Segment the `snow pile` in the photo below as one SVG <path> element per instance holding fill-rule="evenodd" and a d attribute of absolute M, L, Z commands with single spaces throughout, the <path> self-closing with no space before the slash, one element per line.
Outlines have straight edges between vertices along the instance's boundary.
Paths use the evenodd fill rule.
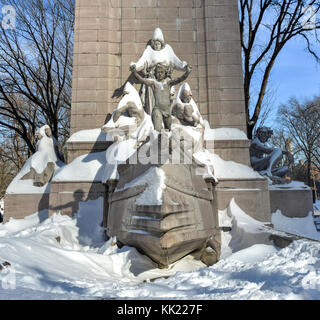
<path fill-rule="evenodd" d="M 191 273 L 179 273 L 167 280 L 161 279 L 154 282 L 145 284 L 138 288 L 122 291 L 121 297 L 136 298 L 134 297 L 149 298 L 195 299 L 226 300 L 263 300 L 320 299 L 320 271 L 317 266 L 320 261 L 319 244 L 306 241 L 297 241 L 284 249 L 278 250 L 271 246 L 261 245 L 255 245 L 237 253 L 209 268 L 205 268 Z"/>
<path fill-rule="evenodd" d="M 271 244 L 268 239 L 270 235 L 267 231 L 264 223 L 258 221 L 252 218 L 245 213 L 236 203 L 233 198 L 230 203 L 229 207 L 222 211 L 219 211 L 219 227 L 228 227 L 232 229 L 230 232 L 222 232 L 222 238 L 221 259 L 226 258 L 233 253 L 247 248 L 253 245 L 258 244 Z"/>
<path fill-rule="evenodd" d="M 307 217 L 301 218 L 289 218 L 283 215 L 279 209 L 277 212 L 272 215 L 272 223 L 274 226 L 274 228 L 280 231 L 286 232 L 300 236 L 320 241 L 320 232 L 318 232 L 314 223 L 314 220 L 312 212 L 309 213 Z"/>
<path fill-rule="evenodd" d="M 123 287 L 132 287 L 138 285 L 144 281 L 153 278 L 172 275 L 179 271 L 191 271 L 205 266 L 201 262 L 195 261 L 192 257 L 188 257 L 171 266 L 168 270 L 159 270 L 149 258 L 139 253 L 133 248 L 125 247 L 120 249 L 115 245 L 116 239 L 111 239 L 105 243 L 103 236 L 103 230 L 100 226 L 102 219 L 102 213 L 103 199 L 81 203 L 79 213 L 73 218 L 56 214 L 40 223 L 43 218 L 49 214 L 45 211 L 28 217 L 22 220 L 12 220 L 4 225 L 0 225 L 0 262 L 8 261 L 11 265 L 11 271 L 14 275 L 16 290 L 1 290 L 1 283 L 7 275 L 0 271 L 0 299 L 16 298 L 23 299 L 56 299 L 103 298 L 117 296 L 117 292 L 121 292 Z"/>
<path fill-rule="evenodd" d="M 316 266 L 320 265 L 320 243 L 304 240 L 294 242 L 287 248 L 280 250 L 272 245 L 256 244 L 249 247 L 235 249 L 230 241 L 224 244 L 233 251 L 210 269 L 189 256 L 174 264 L 167 270 L 158 270 L 152 261 L 132 248 L 126 247 L 119 249 L 115 244 L 115 239 L 103 242 L 103 229 L 99 227 L 102 219 L 102 199 L 99 200 L 80 204 L 79 214 L 73 218 L 57 214 L 40 223 L 48 215 L 46 211 L 28 217 L 22 220 L 12 220 L 8 223 L 0 226 L 0 262 L 8 261 L 11 265 L 6 272 L 0 271 L 0 299 L 121 299 L 125 298 L 140 299 L 246 299 L 320 299 L 320 269 Z M 261 234 L 262 224 L 246 216 L 233 200 L 226 212 L 220 212 L 221 223 L 226 224 L 238 225 L 237 230 L 243 229 L 243 235 L 251 233 Z M 10 274 L 15 289 L 9 289 L 4 285 Z M 234 230 L 231 237 L 240 237 Z M 152 282 L 148 279 L 160 278 Z M 170 279 L 161 278 L 170 276 Z"/>

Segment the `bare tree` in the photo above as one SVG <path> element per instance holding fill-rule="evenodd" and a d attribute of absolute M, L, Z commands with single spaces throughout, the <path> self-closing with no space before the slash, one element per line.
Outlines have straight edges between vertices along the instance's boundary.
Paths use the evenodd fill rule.
<path fill-rule="evenodd" d="M 307 1 L 301 0 L 239 0 L 240 14 L 240 23 L 241 43 L 243 51 L 244 63 L 244 92 L 246 109 L 248 137 L 251 139 L 255 125 L 257 124 L 261 111 L 268 86 L 271 72 L 280 53 L 291 39 L 299 37 L 305 41 L 307 50 L 311 54 L 319 61 L 319 57 L 314 48 L 314 43 L 319 42 L 317 31 L 320 29 L 320 0 L 311 0 Z M 311 14 L 306 14 L 309 7 Z"/>
<path fill-rule="evenodd" d="M 10 5 L 15 8 L 16 16 L 16 25 L 14 29 L 8 29 L 2 24 L 0 28 L 0 130 L 10 130 L 20 137 L 30 154 L 35 152 L 35 143 L 34 139 L 36 128 L 47 123 L 51 128 L 54 136 L 58 139 L 67 137 L 69 128 L 71 101 L 72 62 L 73 44 L 74 7 L 74 0 L 0 0 L 0 7 L 4 5 Z"/>
<path fill-rule="evenodd" d="M 320 126 L 320 99 L 316 99 L 302 103 L 293 97 L 286 105 L 282 105 L 279 111 L 284 134 L 292 139 L 292 144 L 296 154 L 300 154 L 305 161 L 306 165 L 307 182 L 309 186 L 311 186 L 312 180 L 312 170 L 319 165 L 317 157 L 319 154 Z"/>

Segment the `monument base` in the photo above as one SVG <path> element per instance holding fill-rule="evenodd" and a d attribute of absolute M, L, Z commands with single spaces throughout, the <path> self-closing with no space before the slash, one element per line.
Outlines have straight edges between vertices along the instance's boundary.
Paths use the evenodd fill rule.
<path fill-rule="evenodd" d="M 9 222 L 10 218 L 17 219 L 22 219 L 28 216 L 39 212 L 45 210 L 49 208 L 49 193 L 40 194 L 31 193 L 33 194 L 6 194 L 5 199 L 5 206 L 4 223 Z"/>
<path fill-rule="evenodd" d="M 274 185 L 269 187 L 270 197 L 270 201 L 271 213 L 275 213 L 279 209 L 283 215 L 287 217 L 294 218 L 300 218 L 307 217 L 311 211 L 313 213 L 313 205 L 312 190 L 308 187 L 302 183 L 294 182 L 290 184 L 278 186 Z"/>
<path fill-rule="evenodd" d="M 60 214 L 67 215 L 71 217 L 79 211 L 79 206 L 80 202 L 86 202 L 90 200 L 96 200 L 101 197 L 105 197 L 105 186 L 101 182 L 83 181 L 53 181 L 51 184 L 51 190 L 49 202 L 49 217 L 55 213 L 59 212 Z"/>
<path fill-rule="evenodd" d="M 218 210 L 225 210 L 229 205 L 232 199 L 234 199 L 238 206 L 247 214 L 258 221 L 265 222 L 271 222 L 270 198 L 269 197 L 268 183 L 266 179 L 261 177 L 262 178 L 250 179 L 219 179 L 219 184 L 215 187 L 214 196 L 214 204 Z"/>

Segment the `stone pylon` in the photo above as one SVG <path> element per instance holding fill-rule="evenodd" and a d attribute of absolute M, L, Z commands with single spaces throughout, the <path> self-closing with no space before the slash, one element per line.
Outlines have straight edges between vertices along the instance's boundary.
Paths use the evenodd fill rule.
<path fill-rule="evenodd" d="M 73 99 L 71 123 L 71 134 L 81 130 L 101 127 L 106 119 L 106 115 L 114 110 L 116 104 L 112 97 L 116 89 L 120 87 L 127 79 L 130 74 L 129 68 L 131 61 L 137 61 L 153 34 L 155 28 L 160 27 L 164 34 L 165 42 L 170 44 L 181 59 L 188 62 L 194 68 L 191 77 L 188 81 L 191 87 L 201 113 L 210 123 L 213 128 L 230 127 L 246 130 L 242 74 L 241 52 L 237 0 L 80 0 L 76 0 L 76 18 L 74 52 Z"/>
<path fill-rule="evenodd" d="M 186 61 L 194 68 L 188 81 L 203 118 L 209 121 L 211 128 L 233 128 L 240 129 L 246 137 L 246 122 L 244 98 L 240 35 L 238 17 L 238 0 L 76 0 L 76 13 L 74 54 L 73 89 L 71 124 L 71 135 L 80 131 L 101 128 L 104 124 L 108 114 L 112 113 L 119 101 L 117 94 L 130 75 L 129 67 L 131 62 L 138 60 L 152 36 L 155 28 L 159 27 L 163 32 L 166 43 L 170 44 L 181 60 Z M 263 221 L 270 221 L 270 204 L 268 188 L 265 178 L 251 180 L 241 179 L 221 179 L 215 193 L 217 208 L 221 210 L 227 207 L 231 199 L 235 198 L 240 207 L 249 214 Z M 211 149 L 226 161 L 234 161 L 250 166 L 249 149 L 250 141 L 246 138 L 238 139 L 220 139 L 216 141 L 206 141 L 206 148 Z M 81 154 L 99 151 L 107 148 L 110 142 L 85 139 L 85 141 L 73 140 L 67 143 L 69 162 Z"/>

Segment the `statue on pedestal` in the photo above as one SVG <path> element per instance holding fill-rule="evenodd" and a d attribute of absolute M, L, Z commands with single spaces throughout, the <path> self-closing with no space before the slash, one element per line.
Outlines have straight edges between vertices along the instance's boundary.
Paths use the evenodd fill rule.
<path fill-rule="evenodd" d="M 139 75 L 134 64 L 130 69 L 134 74 L 137 79 L 148 87 L 151 87 L 155 101 L 152 113 L 152 120 L 156 131 L 160 132 L 162 128 L 162 123 L 164 124 L 164 128 L 170 131 L 171 129 L 172 118 L 171 117 L 171 88 L 187 79 L 192 69 L 188 64 L 185 68 L 185 73 L 181 77 L 174 79 L 170 79 L 168 72 L 168 67 L 162 64 L 157 64 L 155 70 L 155 79 L 151 78 L 144 78 Z"/>
<path fill-rule="evenodd" d="M 165 43 L 163 34 L 160 28 L 156 28 L 153 35 L 152 40 L 149 41 L 146 48 L 138 62 L 132 62 L 130 68 L 135 68 L 136 71 L 142 74 L 143 78 L 155 78 L 155 71 L 158 64 L 163 65 L 167 67 L 167 75 L 170 79 L 174 70 L 183 71 L 187 67 L 187 62 L 180 60 L 176 55 L 173 50 L 171 46 Z M 147 114 L 151 115 L 155 103 L 153 93 L 145 84 L 142 84 L 140 91 L 141 99 L 145 110 Z M 174 87 L 171 87 L 171 95 L 175 94 L 174 93 Z"/>
<path fill-rule="evenodd" d="M 290 171 L 289 166 L 277 167 L 284 155 L 287 157 L 289 164 L 293 163 L 293 157 L 291 153 L 287 151 L 276 148 L 269 147 L 265 145 L 272 136 L 274 132 L 267 127 L 259 127 L 252 141 L 250 149 L 250 154 L 251 164 L 254 170 L 258 171 L 260 174 L 268 176 L 272 180 L 277 183 L 281 183 L 285 182 L 283 178 Z"/>

